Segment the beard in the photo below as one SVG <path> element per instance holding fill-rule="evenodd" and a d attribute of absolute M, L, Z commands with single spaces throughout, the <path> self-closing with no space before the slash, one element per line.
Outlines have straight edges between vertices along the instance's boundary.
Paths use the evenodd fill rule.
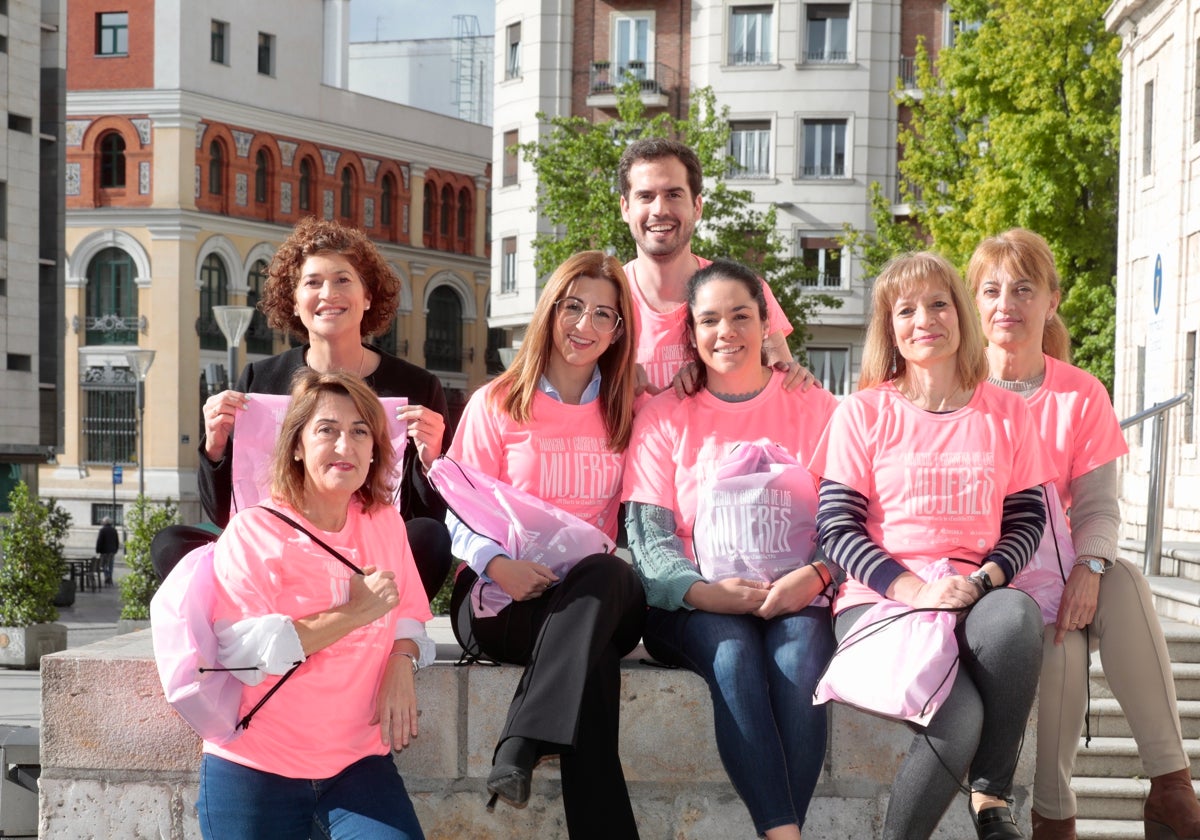
<path fill-rule="evenodd" d="M 658 258 L 673 257 L 689 248 L 696 222 L 692 219 L 671 218 L 657 221 L 676 224 L 675 229 L 666 237 L 651 233 L 642 225 L 631 226 L 631 232 L 639 251 L 645 255 Z"/>

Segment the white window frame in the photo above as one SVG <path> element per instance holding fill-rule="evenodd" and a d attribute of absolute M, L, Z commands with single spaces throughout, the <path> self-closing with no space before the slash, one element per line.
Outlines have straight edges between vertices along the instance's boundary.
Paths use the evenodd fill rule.
<path fill-rule="evenodd" d="M 776 5 L 772 3 L 744 3 L 728 6 L 728 41 L 726 53 L 727 65 L 755 67 L 774 64 L 777 59 L 777 50 L 775 42 L 778 15 Z M 751 18 L 750 10 L 760 18 L 757 34 L 753 38 L 753 53 L 746 43 L 741 44 L 742 50 L 738 50 L 738 41 L 747 41 L 746 36 L 739 37 L 737 18 Z M 765 33 L 761 21 L 764 16 L 766 21 Z"/>
<path fill-rule="evenodd" d="M 501 238 L 501 273 L 500 294 L 515 294 L 517 290 L 517 236 Z M 513 244 L 512 252 L 506 252 L 505 248 L 510 240 Z"/>
<path fill-rule="evenodd" d="M 504 80 L 521 79 L 521 50 L 522 22 L 518 20 L 506 25 L 505 30 L 505 43 L 504 47 L 505 65 Z M 517 35 L 515 42 L 513 38 L 514 29 Z"/>
<path fill-rule="evenodd" d="M 805 348 L 810 370 L 818 383 L 836 397 L 848 396 L 853 392 L 852 367 L 853 355 L 851 347 L 843 345 L 814 345 Z"/>
<path fill-rule="evenodd" d="M 800 180 L 824 180 L 843 179 L 851 177 L 853 140 L 851 116 L 844 114 L 806 114 L 798 117 L 799 136 L 797 142 L 798 159 L 796 171 Z M 843 141 L 841 150 L 842 172 L 835 172 L 836 152 L 832 153 L 835 159 L 829 161 L 829 172 L 806 172 L 805 162 L 809 155 L 810 140 L 808 136 L 808 125 L 818 123 L 841 123 L 843 130 Z M 818 158 L 817 166 L 823 166 L 827 156 L 824 148 L 825 138 L 817 137 L 819 145 L 815 154 Z"/>
<path fill-rule="evenodd" d="M 820 280 L 810 285 L 801 284 L 801 290 L 829 291 L 846 288 L 848 280 L 845 274 L 849 254 L 845 245 L 837 248 L 812 248 L 818 252 L 818 270 L 825 283 Z M 834 231 L 813 231 L 797 231 L 795 235 L 795 256 L 803 261 L 806 240 L 824 239 L 835 241 L 840 232 Z M 839 250 L 835 272 L 826 271 L 826 253 L 831 250 Z"/>
<path fill-rule="evenodd" d="M 654 10 L 633 10 L 612 13 L 610 19 L 610 52 L 609 77 L 614 87 L 624 81 L 624 75 L 629 69 L 630 65 L 640 61 L 642 66 L 640 75 L 635 73 L 639 81 L 654 81 L 655 60 L 656 16 Z M 645 23 L 645 55 L 639 58 L 635 55 L 637 27 L 641 23 Z M 623 56 L 621 48 L 622 30 L 630 32 L 632 36 L 630 42 L 632 48 L 628 56 Z"/>
<path fill-rule="evenodd" d="M 844 64 L 851 60 L 853 9 L 850 2 L 831 2 L 827 3 L 806 3 L 803 16 L 804 32 L 803 59 L 805 63 L 829 63 Z M 845 16 L 836 16 L 822 17 L 814 19 L 810 15 L 814 9 L 827 9 L 837 7 L 845 10 Z M 810 51 L 812 37 L 818 29 L 824 30 L 822 39 L 824 47 L 819 56 Z M 844 29 L 840 51 L 831 49 L 836 27 L 835 21 L 844 21 Z"/>
<path fill-rule="evenodd" d="M 738 179 L 759 179 L 772 177 L 772 148 L 773 126 L 769 118 L 740 118 L 730 120 L 730 137 L 729 156 L 742 165 L 740 168 L 732 168 L 727 177 Z"/>

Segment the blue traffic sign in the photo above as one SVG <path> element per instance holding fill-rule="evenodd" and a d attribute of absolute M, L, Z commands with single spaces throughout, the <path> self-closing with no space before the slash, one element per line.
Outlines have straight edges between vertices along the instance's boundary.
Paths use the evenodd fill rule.
<path fill-rule="evenodd" d="M 112 484 L 117 485 L 122 484 L 123 478 L 123 467 L 120 465 L 113 465 L 112 470 Z"/>

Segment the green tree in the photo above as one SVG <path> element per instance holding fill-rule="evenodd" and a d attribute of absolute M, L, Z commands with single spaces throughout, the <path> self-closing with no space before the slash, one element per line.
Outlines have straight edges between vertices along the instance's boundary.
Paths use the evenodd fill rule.
<path fill-rule="evenodd" d="M 53 602 L 66 569 L 64 550 L 66 536 L 71 524 L 71 516 L 52 499 L 42 502 L 31 494 L 27 485 L 22 480 L 9 495 L 10 515 L 0 536 L 0 626 L 21 627 L 57 620 L 58 611 Z"/>
<path fill-rule="evenodd" d="M 612 248 L 623 262 L 636 257 L 636 245 L 620 213 L 616 168 L 627 143 L 646 137 L 674 137 L 695 149 L 705 172 L 704 212 L 692 240 L 692 251 L 707 258 L 727 257 L 753 266 L 770 286 L 795 329 L 788 340 L 792 352 L 801 355 L 809 334 L 807 324 L 818 307 L 838 308 L 842 302 L 834 296 L 801 292 L 800 283 L 810 273 L 799 258 L 791 256 L 790 243 L 777 231 L 774 206 L 762 213 L 751 208 L 752 192 L 732 188 L 724 178 L 736 165 L 728 155 L 729 137 L 728 108 L 719 108 L 710 87 L 693 91 L 687 119 L 677 119 L 664 112 L 650 117 L 641 99 L 637 81 L 626 82 L 618 91 L 617 119 L 597 124 L 578 116 L 548 118 L 543 112 L 537 116 L 549 126 L 540 139 L 516 147 L 538 176 L 538 211 L 554 226 L 552 232 L 535 236 L 535 269 L 543 278 L 568 257 L 581 250 Z"/>
<path fill-rule="evenodd" d="M 159 580 L 153 568 L 150 555 L 150 545 L 154 536 L 165 527 L 179 523 L 177 506 L 168 498 L 163 505 L 155 505 L 144 496 L 139 495 L 126 515 L 126 524 L 131 527 L 125 546 L 125 561 L 131 572 L 120 580 L 122 607 L 120 615 L 121 619 L 142 620 L 149 619 L 149 604 L 159 585 Z"/>
<path fill-rule="evenodd" d="M 1063 281 L 1062 314 L 1072 330 L 1074 360 L 1111 387 L 1113 373 L 1118 155 L 1121 74 L 1118 38 L 1106 31 L 1103 16 L 1108 0 L 951 0 L 952 17 L 958 23 L 956 41 L 939 52 L 934 66 L 922 44 L 917 57 L 917 83 L 922 96 L 900 102 L 911 109 L 911 120 L 899 130 L 901 194 L 915 209 L 913 222 L 932 240 L 930 245 L 964 269 L 975 246 L 984 238 L 1015 226 L 1030 228 L 1048 239 Z M 898 223 L 875 216 L 878 236 L 888 239 Z"/>

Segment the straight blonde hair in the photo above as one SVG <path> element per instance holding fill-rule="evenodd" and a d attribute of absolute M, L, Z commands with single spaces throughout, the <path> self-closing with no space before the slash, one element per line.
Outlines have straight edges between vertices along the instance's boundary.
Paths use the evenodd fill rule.
<path fill-rule="evenodd" d="M 987 378 L 989 371 L 980 320 L 974 305 L 959 274 L 950 262 L 938 254 L 923 251 L 908 253 L 895 257 L 884 266 L 875 280 L 873 291 L 873 309 L 865 344 L 859 383 L 861 391 L 903 377 L 907 366 L 906 359 L 898 352 L 897 340 L 892 327 L 892 312 L 895 302 L 902 296 L 927 285 L 946 291 L 956 308 L 960 339 L 956 360 L 956 374 L 960 387 L 972 389 Z"/>
<path fill-rule="evenodd" d="M 982 241 L 973 253 L 967 268 L 967 281 L 973 296 L 978 294 L 982 281 L 997 271 L 1006 271 L 1011 277 L 1024 279 L 1039 285 L 1050 293 L 1059 293 L 1061 302 L 1061 285 L 1053 254 L 1046 240 L 1035 232 L 1021 228 L 1015 228 Z M 1042 340 L 1042 353 L 1064 362 L 1070 363 L 1070 336 L 1068 328 L 1056 310 L 1054 315 L 1045 323 Z"/>
<path fill-rule="evenodd" d="M 617 308 L 622 321 L 610 344 L 598 361 L 601 375 L 600 404 L 610 448 L 620 453 L 627 448 L 631 434 L 633 413 L 637 336 L 632 297 L 627 279 L 619 260 L 600 251 L 584 251 L 571 256 L 556 269 L 545 284 L 527 330 L 525 339 L 509 368 L 497 378 L 489 395 L 492 404 L 520 423 L 528 423 L 532 416 L 532 405 L 539 383 L 549 364 L 550 354 L 555 351 L 553 336 L 557 301 L 564 296 L 574 281 L 581 278 L 603 279 L 613 284 L 617 292 Z"/>

